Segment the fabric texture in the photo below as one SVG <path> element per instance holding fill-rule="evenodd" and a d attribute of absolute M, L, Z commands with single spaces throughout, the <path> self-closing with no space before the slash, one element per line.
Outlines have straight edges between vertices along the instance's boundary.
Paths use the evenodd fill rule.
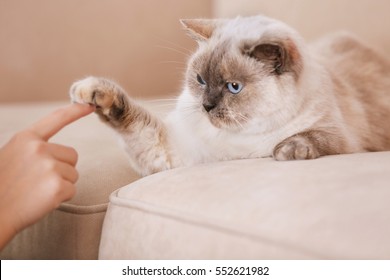
<path fill-rule="evenodd" d="M 113 193 L 104 223 L 99 255 L 100 259 L 386 259 L 390 258 L 390 205 L 388 201 L 390 194 L 390 152 L 380 152 L 322 157 L 317 160 L 277 162 L 270 158 L 213 163 L 194 167 L 166 171 L 143 178 Z"/>

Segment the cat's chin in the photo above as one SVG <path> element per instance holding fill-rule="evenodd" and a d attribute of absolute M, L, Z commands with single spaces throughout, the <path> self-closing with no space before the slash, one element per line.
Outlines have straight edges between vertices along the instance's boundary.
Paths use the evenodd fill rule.
<path fill-rule="evenodd" d="M 209 116 L 207 116 L 211 124 L 215 127 L 219 129 L 233 132 L 237 132 L 242 130 L 243 128 L 243 126 L 239 124 L 235 121 L 225 117 L 226 118 L 220 118 L 208 115 Z"/>

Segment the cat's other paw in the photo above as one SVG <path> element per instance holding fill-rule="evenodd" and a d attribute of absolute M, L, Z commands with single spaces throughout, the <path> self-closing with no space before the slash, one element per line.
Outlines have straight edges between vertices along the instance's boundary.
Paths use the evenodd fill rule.
<path fill-rule="evenodd" d="M 90 104 L 96 106 L 96 112 L 104 121 L 115 122 L 120 121 L 125 111 L 127 102 L 124 91 L 117 85 L 113 82 L 104 78 L 88 77 L 73 84 L 70 89 L 70 95 L 71 101 L 75 103 Z"/>
<path fill-rule="evenodd" d="M 301 135 L 297 135 L 288 138 L 283 141 L 277 145 L 274 149 L 273 154 L 274 159 L 279 161 L 292 160 L 299 160 L 312 159 L 319 158 L 320 154 L 315 144 L 306 137 Z"/>

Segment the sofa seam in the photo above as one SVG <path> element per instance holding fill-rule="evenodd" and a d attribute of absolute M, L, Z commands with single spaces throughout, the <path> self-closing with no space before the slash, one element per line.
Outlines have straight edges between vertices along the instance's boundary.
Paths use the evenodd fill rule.
<path fill-rule="evenodd" d="M 99 204 L 95 205 L 87 206 L 79 206 L 81 205 L 76 206 L 71 204 L 66 203 L 62 203 L 56 210 L 67 213 L 83 215 L 94 214 L 105 212 L 107 211 L 108 203 Z"/>

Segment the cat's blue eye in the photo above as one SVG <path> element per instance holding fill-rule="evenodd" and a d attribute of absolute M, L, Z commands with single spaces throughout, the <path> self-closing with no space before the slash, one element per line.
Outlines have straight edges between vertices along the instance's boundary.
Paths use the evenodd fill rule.
<path fill-rule="evenodd" d="M 206 85 L 206 83 L 203 79 L 198 73 L 197 75 L 197 79 L 198 83 L 202 85 Z"/>
<path fill-rule="evenodd" d="M 232 94 L 236 94 L 240 93 L 243 87 L 242 84 L 235 82 L 228 82 L 226 85 L 228 89 Z"/>

